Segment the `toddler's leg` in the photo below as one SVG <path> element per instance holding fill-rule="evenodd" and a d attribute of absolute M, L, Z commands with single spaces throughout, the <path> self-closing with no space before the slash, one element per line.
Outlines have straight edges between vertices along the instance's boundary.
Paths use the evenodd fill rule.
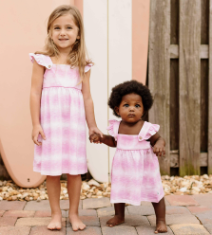
<path fill-rule="evenodd" d="M 125 203 L 116 203 L 114 204 L 115 212 L 115 216 L 111 219 L 108 221 L 107 220 L 107 224 L 110 228 L 111 227 L 124 223 L 125 217 Z"/>
<path fill-rule="evenodd" d="M 48 194 L 51 210 L 52 219 L 47 228 L 51 230 L 58 229 L 56 230 L 60 230 L 61 228 L 61 224 L 62 216 L 59 201 L 60 203 L 60 192 L 61 188 L 60 181 L 60 176 L 47 176 L 47 188 Z"/>
<path fill-rule="evenodd" d="M 68 192 L 69 196 L 69 202 L 70 206 L 69 211 L 69 219 L 72 226 L 73 231 L 81 230 L 85 229 L 86 226 L 85 225 L 79 218 L 78 213 L 78 209 L 80 197 L 81 185 L 81 175 L 67 175 L 68 180 L 67 185 Z"/>
<path fill-rule="evenodd" d="M 152 203 L 153 206 L 155 211 L 156 217 L 156 228 L 155 233 L 165 233 L 167 232 L 167 228 L 165 220 L 165 203 L 164 198 L 162 198 L 159 203 Z"/>

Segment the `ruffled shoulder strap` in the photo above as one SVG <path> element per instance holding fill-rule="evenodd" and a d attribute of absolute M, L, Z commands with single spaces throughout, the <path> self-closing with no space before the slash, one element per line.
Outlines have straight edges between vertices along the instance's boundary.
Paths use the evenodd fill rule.
<path fill-rule="evenodd" d="M 147 140 L 151 138 L 151 136 L 155 135 L 159 130 L 160 128 L 160 126 L 156 124 L 151 124 L 153 123 L 147 122 L 145 121 L 143 126 L 139 134 L 139 139 L 140 141 L 144 139 Z"/>
<path fill-rule="evenodd" d="M 108 125 L 107 129 L 110 135 L 114 137 L 117 142 L 117 138 L 120 122 L 121 121 L 113 120 L 109 120 L 109 127 Z"/>
<path fill-rule="evenodd" d="M 43 66 L 47 68 L 47 69 L 51 69 L 53 64 L 51 59 L 50 57 L 46 55 L 40 54 L 29 53 L 29 56 L 32 63 L 33 63 L 35 59 L 38 64 Z"/>
<path fill-rule="evenodd" d="M 90 63 L 86 65 L 84 69 L 84 71 L 85 73 L 89 71 L 93 65 L 94 64 Z"/>

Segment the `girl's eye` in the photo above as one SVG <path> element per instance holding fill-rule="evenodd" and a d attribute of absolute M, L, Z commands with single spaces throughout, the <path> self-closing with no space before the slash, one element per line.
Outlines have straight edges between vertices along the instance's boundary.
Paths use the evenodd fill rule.
<path fill-rule="evenodd" d="M 127 104 L 125 104 L 124 107 L 129 107 L 129 105 Z"/>
<path fill-rule="evenodd" d="M 72 29 L 72 27 L 67 27 L 68 29 Z"/>
<path fill-rule="evenodd" d="M 137 108 L 141 106 L 138 104 L 135 105 L 136 109 Z"/>
<path fill-rule="evenodd" d="M 55 27 L 56 30 L 60 28 L 59 27 Z"/>

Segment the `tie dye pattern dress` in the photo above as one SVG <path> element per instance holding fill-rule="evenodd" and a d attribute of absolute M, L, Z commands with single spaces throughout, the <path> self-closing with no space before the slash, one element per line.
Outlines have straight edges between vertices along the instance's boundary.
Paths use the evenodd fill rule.
<path fill-rule="evenodd" d="M 127 135 L 118 133 L 120 122 L 115 120 L 110 120 L 108 130 L 109 134 L 115 138 L 117 142 L 117 148 L 113 159 L 111 177 L 111 203 L 126 203 L 134 205 L 140 205 L 141 201 L 146 201 L 158 203 L 164 196 L 163 186 L 162 185 L 159 164 L 157 156 L 153 152 L 152 148 L 149 141 L 146 141 L 157 132 L 161 126 L 147 122 L 144 122 L 143 126 L 139 134 L 140 135 Z"/>
<path fill-rule="evenodd" d="M 36 54 L 30 53 L 29 55 L 32 62 L 36 61 L 40 65 L 45 67 L 43 83 L 40 112 L 40 122 L 46 136 L 46 140 L 41 139 L 41 136 L 37 139 L 42 142 L 41 146 L 35 145 L 33 167 L 34 171 L 39 172 L 43 175 L 49 175 L 54 176 L 64 174 L 68 174 L 75 175 L 87 173 L 86 148 L 86 122 L 83 96 L 81 91 L 82 87 L 82 83 L 80 83 L 80 78 L 78 68 L 73 68 L 69 65 L 63 64 L 53 64 L 51 58 L 48 56 L 40 54 Z M 90 69 L 91 65 L 85 66 L 85 73 Z"/>

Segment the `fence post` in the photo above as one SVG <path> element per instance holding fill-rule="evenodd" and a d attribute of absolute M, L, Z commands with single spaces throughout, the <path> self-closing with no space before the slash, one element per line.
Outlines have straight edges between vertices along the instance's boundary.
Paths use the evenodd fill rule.
<path fill-rule="evenodd" d="M 154 98 L 154 104 L 152 108 L 149 113 L 149 122 L 154 123 L 160 124 L 161 127 L 160 132 L 161 136 L 166 140 L 166 155 L 160 158 L 159 157 L 160 164 L 161 174 L 170 174 L 170 78 L 170 59 L 169 55 L 170 37 L 170 0 L 151 0 L 150 29 L 149 54 L 149 87 Z"/>
<path fill-rule="evenodd" d="M 179 18 L 180 22 L 179 55 L 179 127 L 180 131 L 179 140 L 179 156 L 180 168 L 179 172 L 181 176 L 185 175 L 200 174 L 200 165 L 199 161 L 200 157 L 200 42 L 201 4 L 200 0 L 180 0 L 180 14 Z"/>

